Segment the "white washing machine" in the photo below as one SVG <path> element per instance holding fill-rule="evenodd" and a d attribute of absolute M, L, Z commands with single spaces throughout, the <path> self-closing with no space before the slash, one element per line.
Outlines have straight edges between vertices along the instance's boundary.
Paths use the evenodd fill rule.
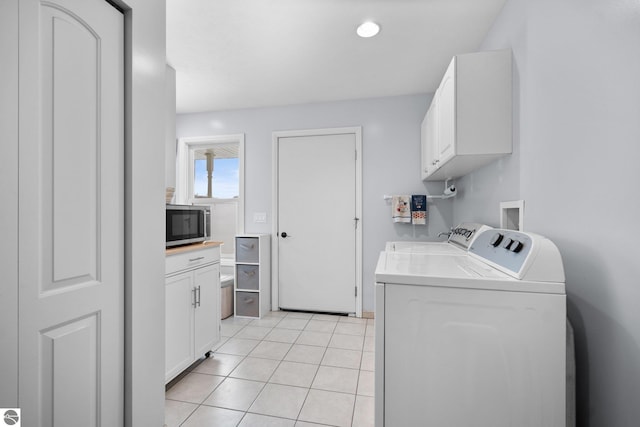
<path fill-rule="evenodd" d="M 427 426 L 446 427 L 552 427 L 565 425 L 566 299 L 562 261 L 558 249 L 550 240 L 537 235 L 509 230 L 491 229 L 478 234 L 466 256 L 392 251 L 381 253 L 376 270 L 376 355 L 375 387 L 376 427 Z"/>
<path fill-rule="evenodd" d="M 465 255 L 469 247 L 480 233 L 491 228 L 489 226 L 477 223 L 462 223 L 452 230 L 446 242 L 403 241 L 386 242 L 385 251 L 403 252 L 455 254 Z"/>

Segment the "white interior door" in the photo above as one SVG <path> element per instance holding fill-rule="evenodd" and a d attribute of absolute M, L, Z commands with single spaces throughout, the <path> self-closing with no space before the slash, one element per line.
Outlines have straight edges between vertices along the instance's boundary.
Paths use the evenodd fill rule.
<path fill-rule="evenodd" d="M 278 137 L 277 218 L 278 299 L 280 308 L 314 311 L 356 313 L 356 264 L 357 211 L 356 176 L 356 133 L 338 133 L 317 135 Z"/>
<path fill-rule="evenodd" d="M 124 16 L 104 0 L 20 0 L 20 25 L 19 196 L 19 404 L 22 409 L 22 425 L 63 427 L 123 426 L 124 358 L 124 252 L 123 248 L 124 228 Z"/>

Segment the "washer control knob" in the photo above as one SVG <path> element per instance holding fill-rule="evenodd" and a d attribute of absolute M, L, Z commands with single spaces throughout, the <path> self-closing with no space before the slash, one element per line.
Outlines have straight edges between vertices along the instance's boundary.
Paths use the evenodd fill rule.
<path fill-rule="evenodd" d="M 512 246 L 511 244 L 510 250 L 515 253 L 517 253 L 521 251 L 523 247 L 523 246 L 522 242 L 515 240 L 514 239 Z"/>
<path fill-rule="evenodd" d="M 510 249 L 510 247 L 514 241 L 513 239 L 509 238 L 508 238 L 504 240 L 501 246 L 505 249 L 508 250 Z"/>
<path fill-rule="evenodd" d="M 496 247 L 499 245 L 503 238 L 503 235 L 499 233 L 496 233 L 491 239 L 489 243 L 494 247 Z"/>

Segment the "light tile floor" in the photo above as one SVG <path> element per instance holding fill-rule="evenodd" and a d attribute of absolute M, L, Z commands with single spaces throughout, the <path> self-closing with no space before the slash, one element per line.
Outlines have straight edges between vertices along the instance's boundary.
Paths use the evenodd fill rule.
<path fill-rule="evenodd" d="M 167 427 L 224 427 L 228 426 L 251 427 L 302 427 L 321 426 L 358 427 L 374 425 L 374 320 L 340 316 L 292 312 L 272 312 L 258 320 L 231 317 L 222 321 L 222 338 L 211 357 L 194 366 L 166 391 L 165 422 Z"/>

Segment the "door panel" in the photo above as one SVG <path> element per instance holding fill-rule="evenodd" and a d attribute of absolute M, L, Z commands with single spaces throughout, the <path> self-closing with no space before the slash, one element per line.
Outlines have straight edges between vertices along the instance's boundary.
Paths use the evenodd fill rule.
<path fill-rule="evenodd" d="M 198 289 L 197 298 L 198 303 L 194 313 L 195 318 L 194 323 L 194 340 L 195 356 L 201 356 L 210 351 L 212 347 L 212 343 L 218 340 L 219 332 L 220 306 L 220 289 L 219 285 L 220 269 L 219 263 L 194 271 L 195 279 L 195 285 Z"/>
<path fill-rule="evenodd" d="M 19 180 L 19 401 L 25 426 L 118 426 L 123 424 L 124 361 L 124 220 L 124 16 L 104 0 L 57 0 L 53 2 L 20 0 L 20 42 Z"/>
<path fill-rule="evenodd" d="M 286 309 L 354 313 L 356 309 L 355 287 L 356 283 L 356 174 L 356 145 L 355 134 L 337 134 L 279 138 L 278 153 L 278 229 L 279 307 Z M 282 237 L 282 232 L 287 233 L 287 237 Z"/>

